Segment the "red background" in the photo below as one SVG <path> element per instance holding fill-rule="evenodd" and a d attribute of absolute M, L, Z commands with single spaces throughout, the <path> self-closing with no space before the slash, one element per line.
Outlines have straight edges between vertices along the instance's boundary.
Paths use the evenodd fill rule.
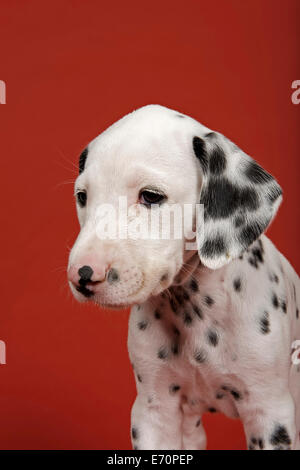
<path fill-rule="evenodd" d="M 7 83 L 7 105 L 0 105 L 1 155 L 1 297 L 0 338 L 7 344 L 7 365 L 0 365 L 0 447 L 6 449 L 26 448 L 119 449 L 130 448 L 129 431 L 130 409 L 135 396 L 135 387 L 126 349 L 128 312 L 105 312 L 93 306 L 81 306 L 73 300 L 67 286 L 65 271 L 68 253 L 78 231 L 71 182 L 76 177 L 78 155 L 89 141 L 122 115 L 144 104 L 159 103 L 187 113 L 231 138 L 278 178 L 284 190 L 285 199 L 278 216 L 268 232 L 272 239 L 298 270 L 300 265 L 298 231 L 299 119 L 300 107 L 291 103 L 291 82 L 300 78 L 298 41 L 299 1 L 256 0 L 182 1 L 169 0 L 153 1 L 22 1 L 2 0 L 0 26 L 1 61 L 0 78 Z M 206 416 L 209 449 L 237 449 L 246 448 L 241 423 L 218 416 Z"/>

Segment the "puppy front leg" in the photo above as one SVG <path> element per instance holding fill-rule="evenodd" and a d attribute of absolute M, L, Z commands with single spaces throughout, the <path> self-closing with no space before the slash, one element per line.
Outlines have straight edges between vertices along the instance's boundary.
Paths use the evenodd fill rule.
<path fill-rule="evenodd" d="M 290 450 L 295 448 L 296 443 L 295 408 L 293 400 L 289 392 L 285 392 L 280 396 L 275 398 L 271 393 L 265 395 L 264 400 L 260 394 L 260 397 L 254 395 L 249 402 L 240 407 L 239 411 L 243 421 L 249 451 L 250 450 Z"/>
<path fill-rule="evenodd" d="M 136 398 L 135 402 L 132 408 L 131 417 L 131 435 L 132 445 L 134 449 L 143 450 L 147 449 L 154 450 L 178 450 L 183 449 L 182 426 L 182 422 L 183 416 L 178 403 L 171 400 L 159 400 L 156 404 L 154 400 L 152 401 L 144 395 L 139 394 Z"/>

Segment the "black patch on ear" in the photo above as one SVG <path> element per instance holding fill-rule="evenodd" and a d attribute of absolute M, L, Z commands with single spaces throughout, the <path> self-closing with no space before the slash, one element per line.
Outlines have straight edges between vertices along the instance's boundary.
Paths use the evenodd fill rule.
<path fill-rule="evenodd" d="M 238 237 L 240 242 L 245 249 L 255 241 L 261 234 L 265 228 L 268 224 L 269 223 L 263 223 L 258 221 L 256 222 L 251 223 L 253 224 L 249 224 L 242 229 Z"/>
<path fill-rule="evenodd" d="M 235 227 L 238 228 L 243 225 L 244 225 L 245 221 L 245 217 L 243 215 L 239 215 L 235 218 L 234 223 Z"/>
<path fill-rule="evenodd" d="M 79 158 L 79 174 L 83 172 L 84 170 L 87 157 L 88 153 L 88 149 L 86 147 L 81 154 Z"/>
<path fill-rule="evenodd" d="M 263 184 L 273 180 L 273 177 L 261 167 L 254 161 L 250 161 L 247 168 L 245 172 L 246 177 L 253 183 L 256 184 Z"/>
<path fill-rule="evenodd" d="M 227 248 L 226 245 L 224 238 L 220 236 L 215 236 L 217 237 L 206 240 L 200 250 L 203 257 L 211 258 L 215 258 L 225 253 Z"/>
<path fill-rule="evenodd" d="M 209 139 L 217 137 L 217 134 L 214 132 L 210 132 L 206 134 L 205 137 L 205 138 L 209 138 Z"/>
<path fill-rule="evenodd" d="M 211 178 L 205 188 L 201 198 L 200 203 L 204 204 L 204 218 L 219 219 L 227 218 L 233 214 L 239 206 L 239 189 L 235 186 L 226 178 Z"/>
<path fill-rule="evenodd" d="M 240 190 L 240 203 L 243 209 L 247 209 L 251 211 L 252 211 L 256 210 L 259 206 L 258 196 L 256 191 L 253 189 L 249 188 L 245 188 L 245 189 Z"/>
<path fill-rule="evenodd" d="M 282 194 L 282 189 L 277 185 L 276 185 L 269 190 L 268 194 L 268 198 L 271 203 L 274 203 L 277 198 Z"/>
<path fill-rule="evenodd" d="M 208 158 L 206 150 L 205 142 L 201 139 L 199 137 L 195 136 L 193 139 L 193 149 L 196 156 L 199 160 L 203 170 L 203 173 L 206 173 L 208 168 Z"/>
<path fill-rule="evenodd" d="M 222 148 L 217 145 L 215 145 L 210 155 L 209 162 L 209 168 L 211 173 L 215 175 L 219 175 L 225 171 L 227 162 L 226 159 L 225 153 Z"/>

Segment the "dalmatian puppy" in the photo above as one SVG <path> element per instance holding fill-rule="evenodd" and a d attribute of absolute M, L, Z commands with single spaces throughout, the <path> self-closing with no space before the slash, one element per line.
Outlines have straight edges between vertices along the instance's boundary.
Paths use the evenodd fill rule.
<path fill-rule="evenodd" d="M 227 416 L 242 419 L 249 449 L 299 449 L 300 413 L 300 366 L 292 360 L 300 333 L 299 303 L 300 299 L 299 278 L 289 263 L 263 233 L 275 215 L 282 198 L 280 186 L 272 176 L 228 139 L 187 116 L 159 105 L 147 105 L 125 116 L 92 141 L 80 156 L 78 177 L 75 184 L 76 205 L 81 231 L 70 253 L 68 273 L 70 287 L 77 301 L 92 301 L 102 306 L 115 309 L 131 306 L 128 342 L 129 354 L 136 380 L 137 396 L 132 409 L 131 437 L 134 449 L 205 449 L 206 436 L 202 421 L 203 412 L 224 412 Z M 186 249 L 186 237 L 165 239 L 102 238 L 97 235 L 97 207 L 108 203 L 113 209 L 124 195 L 129 206 L 137 208 L 136 218 L 159 209 L 163 213 L 171 204 L 196 206 L 203 203 L 204 213 L 203 223 L 196 227 L 197 238 L 203 232 L 202 241 L 192 249 Z"/>

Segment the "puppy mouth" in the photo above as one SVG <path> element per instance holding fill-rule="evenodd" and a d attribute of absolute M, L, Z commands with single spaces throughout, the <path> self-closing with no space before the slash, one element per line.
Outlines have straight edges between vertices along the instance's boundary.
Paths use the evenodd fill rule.
<path fill-rule="evenodd" d="M 83 295 L 88 298 L 92 297 L 96 292 L 94 290 L 95 286 L 96 286 L 102 282 L 100 281 L 90 281 L 80 280 L 79 283 L 80 284 L 76 286 L 76 290 Z"/>
<path fill-rule="evenodd" d="M 78 285 L 80 286 L 76 286 L 76 291 L 77 291 L 83 295 L 88 298 L 92 297 L 94 294 L 94 292 L 86 287 L 86 285 Z"/>

